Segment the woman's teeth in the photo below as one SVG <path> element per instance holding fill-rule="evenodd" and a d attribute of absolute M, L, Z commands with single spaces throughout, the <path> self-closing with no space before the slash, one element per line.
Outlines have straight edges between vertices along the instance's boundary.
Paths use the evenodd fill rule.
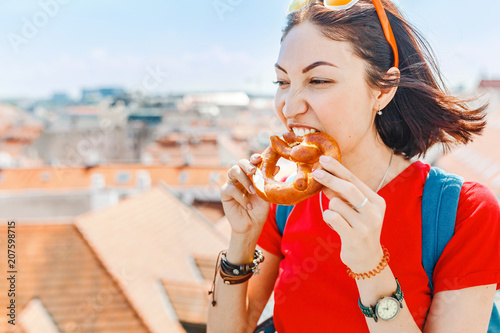
<path fill-rule="evenodd" d="M 293 127 L 293 131 L 296 136 L 302 136 L 313 133 L 317 133 L 318 131 L 314 129 L 295 128 L 294 128 Z"/>

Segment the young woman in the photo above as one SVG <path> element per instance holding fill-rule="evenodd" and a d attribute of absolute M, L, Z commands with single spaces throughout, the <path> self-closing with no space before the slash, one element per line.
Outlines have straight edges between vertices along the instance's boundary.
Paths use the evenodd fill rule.
<path fill-rule="evenodd" d="M 276 71 L 278 87 L 275 100 L 276 112 L 288 129 L 300 133 L 312 129 L 329 134 L 338 141 L 342 154 L 341 162 L 323 157 L 314 174 L 315 179 L 325 186 L 323 192 L 294 206 L 282 236 L 276 225 L 276 205 L 265 202 L 257 195 L 250 179 L 261 156 L 241 161 L 228 171 L 229 180 L 222 188 L 221 199 L 233 233 L 224 257 L 226 279 L 239 279 L 238 274 L 232 276 L 227 267 L 252 263 L 257 245 L 266 258 L 259 266 L 259 273 L 241 283 L 227 285 L 217 272 L 214 301 L 209 309 L 208 332 L 252 332 L 273 290 L 275 300 L 274 321 L 277 332 L 421 332 L 425 328 L 424 332 L 486 332 L 490 318 L 495 291 L 500 284 L 500 208 L 494 195 L 481 184 L 466 182 L 462 186 L 457 214 L 455 232 L 436 265 L 433 278 L 434 294 L 430 292 L 427 276 L 422 266 L 422 227 L 421 212 L 422 192 L 430 166 L 410 159 L 424 154 L 434 144 L 466 143 L 485 126 L 483 107 L 471 109 L 461 100 L 449 95 L 433 76 L 431 68 L 436 69 L 422 40 L 389 0 L 330 1 L 294 1 L 283 33 Z M 380 303 L 379 320 L 360 311 Z M 402 305 L 395 308 L 381 302 L 380 298 L 393 296 Z M 353 279 L 357 274 L 368 273 L 371 278 Z"/>

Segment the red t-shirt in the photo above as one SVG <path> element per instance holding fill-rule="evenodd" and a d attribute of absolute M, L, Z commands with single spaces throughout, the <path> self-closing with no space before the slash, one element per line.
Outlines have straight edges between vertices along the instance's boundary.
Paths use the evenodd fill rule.
<path fill-rule="evenodd" d="M 294 206 L 281 238 L 275 222 L 276 206 L 272 206 L 258 243 L 260 247 L 283 258 L 280 264 L 278 278 L 275 285 L 275 297 L 274 320 L 278 333 L 309 332 L 313 329 L 318 332 L 369 332 L 364 317 L 358 306 L 359 295 L 355 281 L 346 274 L 346 267 L 340 260 L 341 238 L 323 221 L 319 204 L 319 194 Z M 479 285 L 496 284 L 500 289 L 500 208 L 497 200 L 489 189 L 477 183 L 465 182 L 461 191 L 454 235 L 446 247 L 435 268 L 434 277 L 434 292 L 460 289 Z M 421 264 L 421 204 L 423 188 L 430 166 L 416 161 L 377 193 L 386 200 L 386 211 L 380 241 L 390 252 L 390 268 L 400 282 L 408 308 L 417 324 L 422 328 L 431 300 L 427 276 Z M 328 207 L 328 198 L 322 194 L 323 208 Z"/>

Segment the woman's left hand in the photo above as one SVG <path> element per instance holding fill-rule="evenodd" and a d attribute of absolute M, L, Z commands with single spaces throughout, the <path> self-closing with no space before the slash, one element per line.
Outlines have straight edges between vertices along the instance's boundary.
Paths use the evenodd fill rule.
<path fill-rule="evenodd" d="M 367 272 L 376 268 L 383 256 L 380 240 L 381 231 L 386 207 L 385 200 L 372 190 L 336 160 L 326 156 L 321 156 L 320 163 L 323 169 L 314 170 L 313 177 L 326 187 L 322 192 L 330 199 L 328 209 L 323 212 L 323 219 L 330 227 L 338 233 L 341 239 L 341 261 L 355 273 Z"/>

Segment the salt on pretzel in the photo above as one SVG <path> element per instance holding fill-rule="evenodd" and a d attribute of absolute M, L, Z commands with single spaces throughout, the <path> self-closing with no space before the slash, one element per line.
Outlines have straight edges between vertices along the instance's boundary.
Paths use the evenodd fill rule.
<path fill-rule="evenodd" d="M 314 165 L 318 162 L 321 155 L 326 155 L 331 157 L 340 161 L 341 155 L 338 144 L 332 137 L 325 133 L 313 133 L 302 136 L 297 136 L 292 132 L 283 133 L 283 139 L 277 136 L 272 136 L 270 146 L 266 148 L 262 154 L 262 161 L 257 167 L 252 179 L 255 188 L 258 195 L 263 199 L 269 202 L 282 205 L 293 205 L 310 197 L 318 193 L 324 186 L 318 182 L 313 178 L 312 173 Z M 282 182 L 274 179 L 274 173 L 277 163 L 280 158 L 285 158 L 297 164 L 297 173 L 292 182 Z"/>

